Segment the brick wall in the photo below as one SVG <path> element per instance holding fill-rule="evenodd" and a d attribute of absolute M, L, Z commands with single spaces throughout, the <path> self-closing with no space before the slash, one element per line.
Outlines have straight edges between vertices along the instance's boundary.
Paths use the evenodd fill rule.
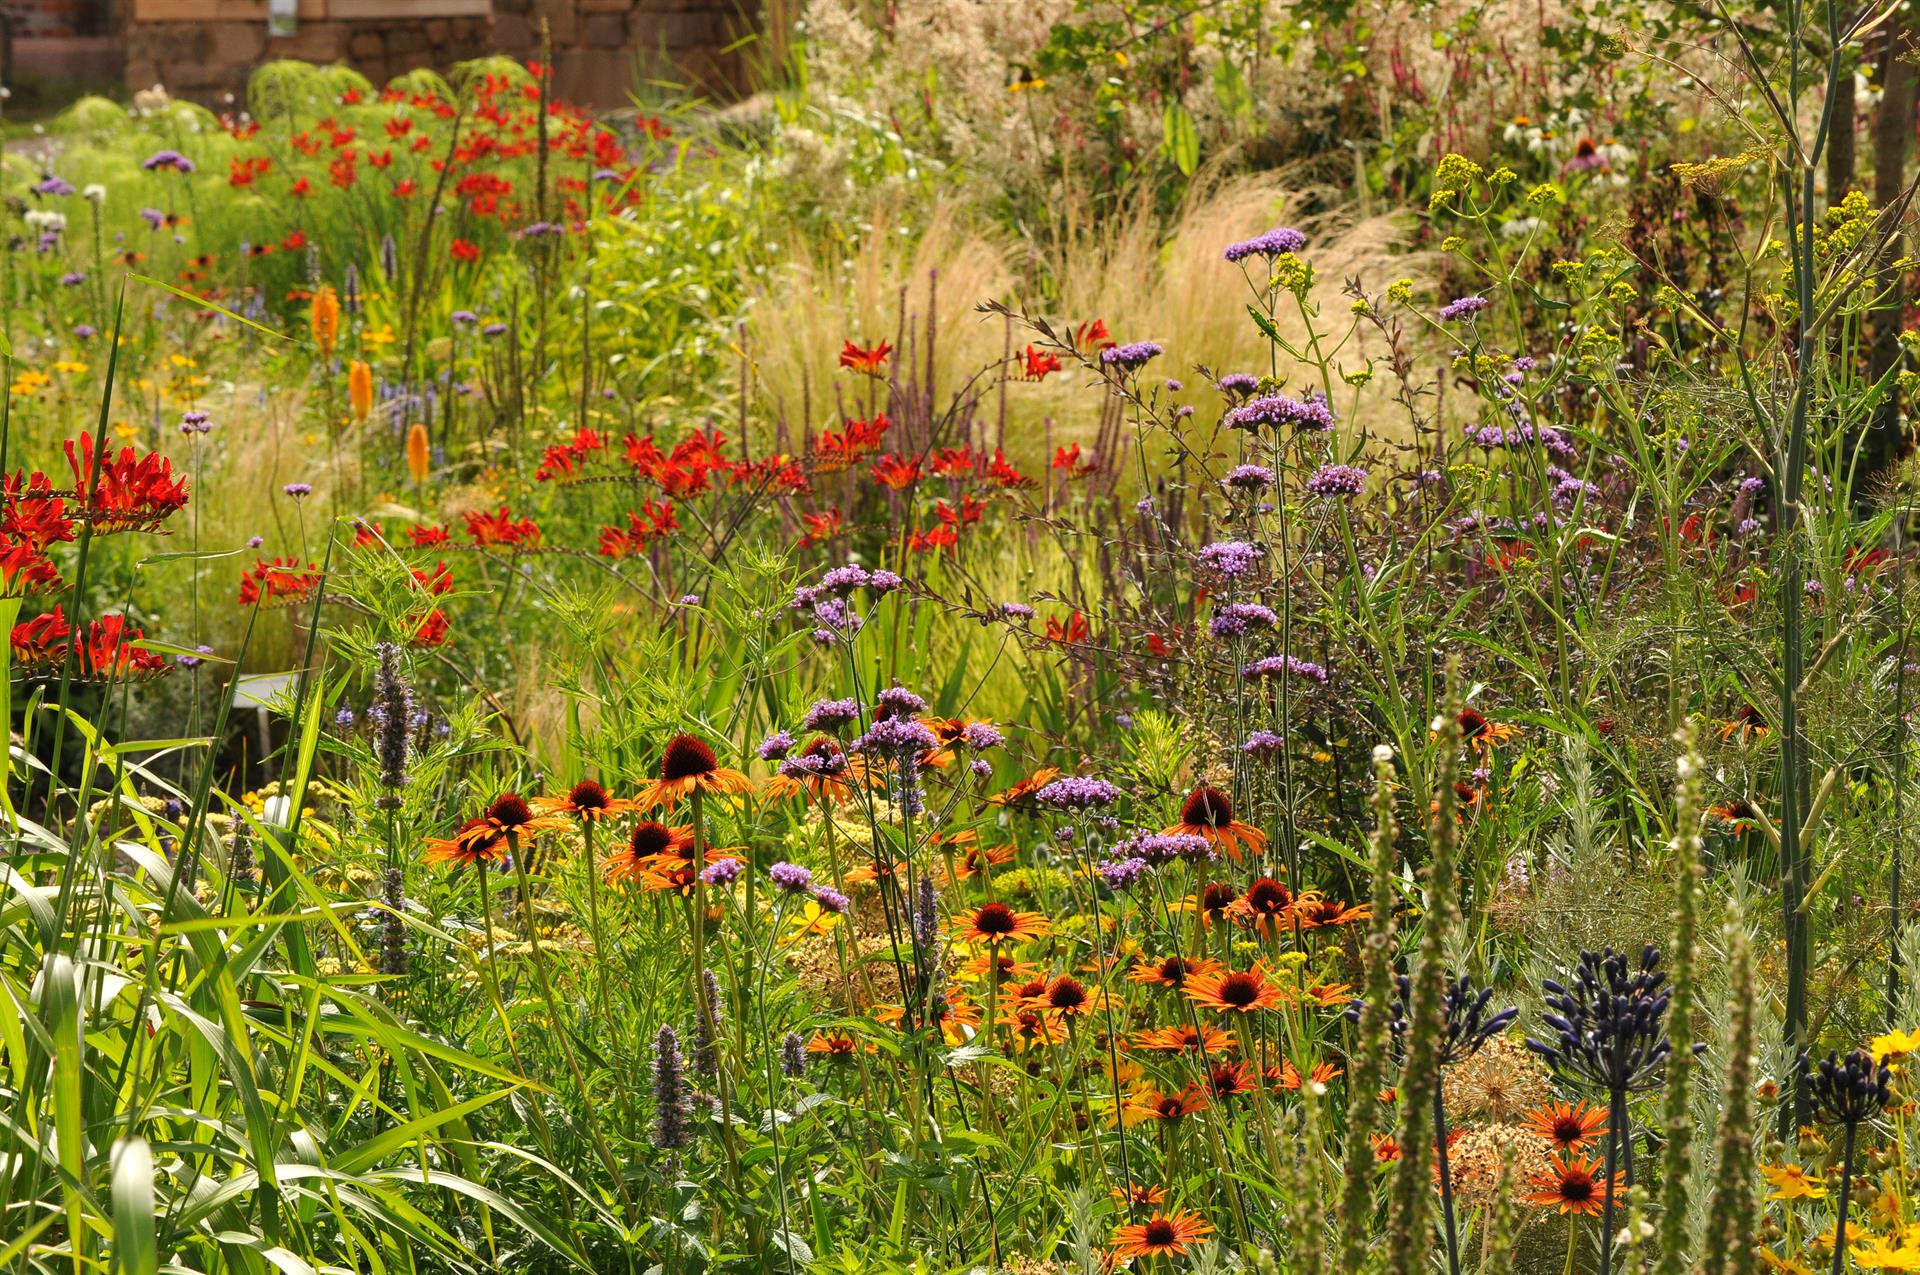
<path fill-rule="evenodd" d="M 732 47 L 751 27 L 752 0 L 495 0 L 494 39 L 500 51 L 527 59 L 538 56 L 542 19 L 549 31 L 557 97 L 605 109 L 626 104 L 637 78 L 681 84 L 698 91 L 724 96 L 739 90 L 746 82 L 746 54 Z"/>
<path fill-rule="evenodd" d="M 296 34 L 269 38 L 265 0 L 133 0 L 124 26 L 127 83 L 137 90 L 160 82 L 176 95 L 214 104 L 227 93 L 242 94 L 250 71 L 265 61 L 288 57 L 317 63 L 348 62 L 377 84 L 419 66 L 444 70 L 459 61 L 496 52 L 527 59 L 539 55 L 543 18 L 550 36 L 557 97 L 599 109 L 625 105 L 637 76 L 687 85 L 699 91 L 725 96 L 745 83 L 745 56 L 727 50 L 747 28 L 754 0 L 299 0 Z"/>

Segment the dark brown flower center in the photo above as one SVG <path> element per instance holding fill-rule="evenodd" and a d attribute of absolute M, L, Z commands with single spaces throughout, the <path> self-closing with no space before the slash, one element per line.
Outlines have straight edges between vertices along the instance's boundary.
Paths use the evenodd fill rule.
<path fill-rule="evenodd" d="M 506 829 L 517 828 L 531 822 L 533 816 L 530 806 L 522 797 L 514 793 L 500 795 L 487 809 L 487 818 L 497 826 Z"/>
<path fill-rule="evenodd" d="M 661 764 L 661 780 L 672 781 L 710 774 L 718 768 L 715 756 L 710 747 L 693 736 L 682 734 L 677 736 L 667 745 Z"/>
<path fill-rule="evenodd" d="M 1284 911 L 1293 902 L 1290 891 L 1274 879 L 1262 877 L 1249 887 L 1246 895 L 1248 906 L 1258 913 L 1265 915 L 1274 915 Z"/>
<path fill-rule="evenodd" d="M 591 779 L 579 781 L 569 792 L 569 801 L 572 806 L 580 810 L 606 810 L 610 800 L 608 793 L 600 783 Z"/>
<path fill-rule="evenodd" d="M 1202 896 L 1202 908 L 1210 913 L 1223 910 L 1236 901 L 1239 896 L 1237 891 L 1231 886 L 1224 883 L 1209 883 Z"/>
<path fill-rule="evenodd" d="M 1086 1003 L 1087 997 L 1084 987 L 1072 978 L 1063 976 L 1051 986 L 1048 993 L 1049 1003 L 1052 1008 L 1059 1010 L 1069 1010 L 1077 1008 Z"/>
<path fill-rule="evenodd" d="M 1560 1190 L 1561 1197 L 1571 1203 L 1583 1203 L 1593 1198 L 1594 1192 L 1594 1182 L 1583 1176 L 1567 1176 L 1562 1179 Z"/>
<path fill-rule="evenodd" d="M 1167 959 L 1157 968 L 1161 980 L 1176 986 L 1183 983 L 1190 971 L 1190 966 L 1184 958 L 1176 956 Z"/>
<path fill-rule="evenodd" d="M 1244 1008 L 1254 1005 L 1260 997 L 1261 989 L 1259 981 L 1250 973 L 1238 972 L 1229 975 L 1220 985 L 1219 997 L 1222 1002 L 1236 1008 Z"/>
<path fill-rule="evenodd" d="M 982 934 L 993 936 L 1003 936 L 1012 934 L 1016 930 L 1017 922 L 1013 912 L 1005 903 L 991 902 L 980 907 L 975 916 L 975 927 Z"/>
<path fill-rule="evenodd" d="M 1190 827 L 1225 828 L 1234 822 L 1232 805 L 1227 795 L 1212 786 L 1202 785 L 1194 790 L 1183 805 L 1181 813 L 1181 823 Z"/>
<path fill-rule="evenodd" d="M 630 850 L 635 859 L 668 852 L 673 846 L 673 835 L 669 829 L 656 821 L 642 821 L 634 827 L 630 839 Z"/>
<path fill-rule="evenodd" d="M 1156 1218 L 1145 1224 L 1144 1235 L 1147 1244 L 1156 1247 L 1170 1247 L 1177 1241 L 1177 1234 L 1171 1222 L 1161 1218 Z"/>

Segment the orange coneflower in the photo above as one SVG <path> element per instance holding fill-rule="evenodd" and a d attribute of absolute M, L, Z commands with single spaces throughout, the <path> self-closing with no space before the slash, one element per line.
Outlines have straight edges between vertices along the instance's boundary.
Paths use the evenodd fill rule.
<path fill-rule="evenodd" d="M 1751 830 L 1758 822 L 1760 811 L 1745 797 L 1716 803 L 1708 807 L 1705 813 L 1709 821 L 1729 831 L 1739 833 Z"/>
<path fill-rule="evenodd" d="M 1011 863 L 1015 859 L 1016 849 L 1012 844 L 992 847 L 975 844 L 967 847 L 955 861 L 954 876 L 963 882 L 979 874 L 991 875 L 993 870 Z"/>
<path fill-rule="evenodd" d="M 830 1061 L 850 1062 L 863 1048 L 867 1052 L 874 1052 L 877 1047 L 870 1043 L 862 1044 L 852 1032 L 840 1029 L 828 1029 L 817 1033 L 806 1043 L 807 1052 L 825 1055 Z"/>
<path fill-rule="evenodd" d="M 1007 1028 L 1008 1037 L 1016 1051 L 1022 1052 L 1035 1048 L 1042 1048 L 1058 1044 L 1069 1038 L 1065 1023 L 1037 1009 L 1015 1009 L 1000 1016 L 1001 1023 Z"/>
<path fill-rule="evenodd" d="M 477 816 L 464 822 L 450 838 L 428 840 L 424 852 L 425 860 L 457 867 L 488 863 L 504 859 L 508 850 L 504 833 L 483 816 Z"/>
<path fill-rule="evenodd" d="M 531 803 L 535 810 L 544 815 L 569 815 L 591 823 L 634 810 L 636 804 L 629 800 L 612 798 L 602 784 L 587 778 L 576 784 L 565 795 L 537 798 Z"/>
<path fill-rule="evenodd" d="M 1165 1191 L 1163 1187 L 1136 1182 L 1125 1188 L 1119 1187 L 1111 1188 L 1110 1194 L 1114 1200 L 1130 1207 L 1156 1207 L 1165 1201 Z"/>
<path fill-rule="evenodd" d="M 1148 1121 L 1173 1122 L 1208 1108 L 1212 1104 L 1199 1086 L 1191 1084 L 1176 1093 L 1164 1094 L 1149 1085 L 1129 1095 L 1122 1106 L 1121 1113 L 1123 1123 L 1132 1126 Z"/>
<path fill-rule="evenodd" d="M 373 404 L 373 381 L 370 367 L 365 361 L 356 359 L 350 364 L 348 379 L 349 401 L 355 419 L 363 421 L 370 415 Z"/>
<path fill-rule="evenodd" d="M 641 795 L 640 804 L 647 807 L 658 806 L 673 807 L 683 798 L 697 791 L 708 794 L 742 793 L 751 791 L 751 780 L 741 772 L 720 767 L 711 748 L 697 737 L 682 733 L 670 740 L 663 753 L 659 779 Z"/>
<path fill-rule="evenodd" d="M 1027 809 L 1036 805 L 1035 798 L 1037 793 L 1061 774 L 1058 768 L 1041 767 L 1003 791 L 987 798 L 987 803 L 1004 807 Z"/>
<path fill-rule="evenodd" d="M 1163 830 L 1167 834 L 1180 834 L 1201 836 L 1230 855 L 1235 861 L 1240 860 L 1243 846 L 1257 853 L 1266 849 L 1267 836 L 1258 829 L 1236 820 L 1230 798 L 1218 789 L 1202 783 L 1192 791 L 1182 806 L 1179 822 Z"/>
<path fill-rule="evenodd" d="M 1090 1015 L 1104 1005 L 1104 992 L 1098 988 L 1089 989 L 1078 980 L 1068 975 L 1060 975 L 1047 984 L 1043 997 L 1036 1002 L 1050 1013 L 1064 1020 Z"/>
<path fill-rule="evenodd" d="M 1263 969 L 1257 966 L 1248 971 L 1219 971 L 1189 979 L 1184 989 L 1185 994 L 1200 1006 L 1220 1012 L 1250 1013 L 1257 1010 L 1278 1008 L 1284 1001 L 1284 993 L 1280 987 L 1267 981 Z"/>
<path fill-rule="evenodd" d="M 1596 1216 L 1601 1215 L 1606 1191 L 1602 1161 L 1597 1159 L 1589 1161 L 1574 1155 L 1555 1155 L 1551 1157 L 1552 1170 L 1532 1178 L 1531 1185 L 1535 1188 L 1524 1197 L 1526 1201 L 1540 1207 L 1557 1209 L 1561 1214 L 1578 1213 Z M 1614 1174 L 1615 1196 L 1624 1191 L 1624 1171 Z"/>
<path fill-rule="evenodd" d="M 1196 1244 L 1207 1237 L 1213 1230 L 1212 1225 L 1196 1214 L 1177 1208 L 1171 1216 L 1156 1213 L 1145 1223 L 1122 1226 L 1116 1230 L 1111 1242 L 1111 1252 L 1116 1259 L 1185 1254 L 1188 1246 Z"/>
<path fill-rule="evenodd" d="M 529 848 L 541 833 L 563 826 L 561 820 L 537 816 L 528 802 L 518 794 L 509 792 L 495 798 L 483 815 L 464 824 L 450 840 L 429 842 L 425 856 L 436 861 L 463 865 L 503 857 L 510 848 L 510 841 L 517 840 L 522 850 Z"/>
<path fill-rule="evenodd" d="M 963 982 L 976 983 L 988 981 L 996 966 L 1001 987 L 1016 986 L 1025 983 L 1037 977 L 1037 968 L 1034 964 L 1019 960 L 995 947 L 970 958 L 959 970 L 957 976 Z"/>
<path fill-rule="evenodd" d="M 1225 882 L 1208 882 L 1197 901 L 1203 924 L 1209 929 L 1217 922 L 1225 919 L 1240 896 L 1237 888 Z M 1196 901 L 1190 898 L 1183 902 L 1183 910 L 1191 910 L 1196 906 Z"/>
<path fill-rule="evenodd" d="M 431 456 L 429 435 L 425 423 L 415 422 L 409 428 L 406 443 L 406 461 L 409 474 L 416 486 L 424 486 L 430 474 Z"/>
<path fill-rule="evenodd" d="M 1485 753 L 1519 735 L 1518 728 L 1510 724 L 1493 721 L 1470 705 L 1463 708 L 1457 720 L 1465 743 L 1475 753 Z"/>
<path fill-rule="evenodd" d="M 923 715 L 917 720 L 931 731 L 937 741 L 936 747 L 922 752 L 919 758 L 920 765 L 944 768 L 950 765 L 957 755 L 968 722 L 964 719 Z M 882 714 L 886 711 L 884 707 L 876 711 L 874 720 L 883 720 Z"/>
<path fill-rule="evenodd" d="M 644 820 L 634 826 L 626 849 L 609 857 L 603 869 L 608 882 L 631 881 L 646 883 L 650 877 L 659 876 L 674 868 L 691 866 L 692 828 L 688 826 L 668 826 L 653 820 Z"/>
<path fill-rule="evenodd" d="M 908 868 L 906 861 L 891 861 L 875 860 L 855 867 L 845 873 L 844 880 L 849 885 L 874 883 L 882 879 L 897 880 Z"/>
<path fill-rule="evenodd" d="M 971 1030 L 979 1027 L 979 1010 L 962 996 L 953 995 L 936 998 L 935 1015 L 946 1044 L 956 1047 L 970 1040 Z M 885 1005 L 874 1009 L 874 1019 L 888 1026 L 897 1026 L 905 1019 L 904 1011 L 900 1006 Z M 917 1007 L 916 1014 L 924 1011 Z"/>
<path fill-rule="evenodd" d="M 1270 877 L 1261 877 L 1252 882 L 1243 896 L 1233 904 L 1228 913 L 1235 921 L 1263 935 L 1276 936 L 1287 927 L 1291 910 L 1295 901 L 1292 893 L 1286 886 Z"/>
<path fill-rule="evenodd" d="M 1290 1059 L 1283 1059 L 1281 1066 L 1267 1068 L 1267 1080 L 1278 1091 L 1299 1091 L 1306 1080 L 1322 1087 L 1342 1074 L 1342 1068 L 1331 1062 L 1322 1062 L 1315 1065 L 1303 1080 L 1302 1074 Z"/>
<path fill-rule="evenodd" d="M 1049 931 L 1050 923 L 1041 913 L 1019 912 L 1002 902 L 990 901 L 974 909 L 971 914 L 955 920 L 953 926 L 957 935 L 967 941 L 995 945 L 1008 940 L 1019 942 L 1041 937 Z"/>
<path fill-rule="evenodd" d="M 1357 923 L 1371 918 L 1370 904 L 1354 905 L 1323 897 L 1313 892 L 1304 894 L 1295 902 L 1294 915 L 1303 929 L 1336 927 Z"/>
<path fill-rule="evenodd" d="M 1128 975 L 1129 980 L 1178 990 L 1192 976 L 1216 972 L 1223 968 L 1219 961 L 1205 957 L 1189 958 L 1175 955 L 1156 963 L 1143 963 L 1135 966 Z"/>
<path fill-rule="evenodd" d="M 1206 1055 L 1233 1051 L 1237 1044 L 1231 1035 L 1211 1025 L 1203 1025 L 1198 1028 L 1183 1025 L 1145 1030 L 1135 1036 L 1135 1045 L 1141 1049 L 1159 1052 L 1189 1052 Z"/>
<path fill-rule="evenodd" d="M 1401 1148 L 1395 1139 L 1388 1135 L 1373 1133 L 1368 1135 L 1378 1163 L 1392 1163 L 1401 1159 Z"/>
<path fill-rule="evenodd" d="M 848 756 L 837 742 L 826 736 L 816 736 L 769 780 L 765 790 L 769 798 L 782 799 L 803 793 L 810 795 L 817 803 L 828 805 L 847 798 L 851 791 L 851 780 L 866 777 L 863 758 Z"/>
<path fill-rule="evenodd" d="M 1308 986 L 1303 993 L 1305 998 L 1321 1008 L 1333 1008 L 1345 1005 L 1353 999 L 1351 985 L 1342 983 L 1327 983 L 1317 982 Z"/>
<path fill-rule="evenodd" d="M 1209 1068 L 1208 1087 L 1215 1098 L 1226 1101 L 1256 1092 L 1258 1083 L 1251 1062 L 1217 1062 Z"/>
<path fill-rule="evenodd" d="M 1529 1113 L 1525 1125 L 1530 1131 L 1547 1140 L 1562 1152 L 1577 1151 L 1605 1132 L 1607 1116 L 1604 1110 L 1583 1102 L 1572 1105 L 1562 1102 L 1553 1103 Z"/>
<path fill-rule="evenodd" d="M 1764 738 L 1770 729 L 1765 716 L 1750 703 L 1743 705 L 1733 718 L 1721 724 L 1719 734 L 1722 741 L 1744 743 L 1755 739 Z"/>

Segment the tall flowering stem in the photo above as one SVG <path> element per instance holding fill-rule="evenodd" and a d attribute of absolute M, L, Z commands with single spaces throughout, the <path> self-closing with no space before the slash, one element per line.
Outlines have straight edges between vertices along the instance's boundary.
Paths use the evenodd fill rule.
<path fill-rule="evenodd" d="M 1682 1275 L 1686 1268 L 1684 1249 L 1694 1119 L 1690 1107 L 1693 1062 L 1692 1017 L 1697 957 L 1697 883 L 1701 870 L 1702 840 L 1700 830 L 1702 799 L 1701 758 L 1697 755 L 1692 721 L 1685 721 L 1675 736 L 1681 753 L 1676 765 L 1674 857 L 1676 873 L 1671 1001 L 1668 1013 L 1673 1054 L 1666 1075 L 1660 1247 L 1654 1275 Z"/>
<path fill-rule="evenodd" d="M 1373 833 L 1370 840 L 1372 893 L 1369 931 L 1363 950 L 1366 998 L 1360 1011 L 1349 1086 L 1344 1188 L 1340 1206 L 1337 1266 L 1344 1271 L 1359 1271 L 1364 1263 L 1374 1216 L 1374 1182 L 1377 1158 L 1370 1136 L 1375 1132 L 1377 1104 L 1373 1099 L 1386 1075 L 1393 980 L 1394 930 L 1392 913 L 1398 828 L 1394 806 L 1392 749 L 1382 744 L 1374 749 Z"/>
<path fill-rule="evenodd" d="M 1751 1275 L 1756 1270 L 1754 1237 L 1758 1229 L 1758 1205 L 1753 1184 L 1756 1174 L 1752 1096 L 1752 1075 L 1756 994 L 1750 940 L 1738 911 L 1727 923 L 1729 993 L 1732 1005 L 1725 1088 L 1716 1152 L 1717 1171 L 1701 1246 L 1704 1275 Z"/>
<path fill-rule="evenodd" d="M 1831 1275 L 1843 1275 L 1846 1258 L 1846 1235 L 1851 1184 L 1859 1126 L 1881 1112 L 1890 1102 L 1890 1069 L 1865 1050 L 1856 1049 L 1843 1059 L 1834 1054 L 1813 1065 L 1804 1054 L 1799 1060 L 1798 1081 L 1803 1098 L 1823 1121 L 1840 1124 L 1844 1131 L 1839 1194 L 1837 1204 Z"/>
<path fill-rule="evenodd" d="M 1435 1133 L 1432 1123 L 1440 1086 L 1440 1063 L 1447 1033 L 1445 953 L 1457 917 L 1455 854 L 1458 832 L 1454 778 L 1461 741 L 1458 663 L 1449 661 L 1447 706 L 1431 725 L 1436 736 L 1435 799 L 1429 824 L 1430 859 L 1426 869 L 1425 916 L 1420 948 L 1408 989 L 1408 1039 L 1401 1084 L 1400 1158 L 1389 1204 L 1388 1269 L 1393 1275 L 1419 1275 L 1425 1268 L 1432 1186 L 1431 1146 Z"/>

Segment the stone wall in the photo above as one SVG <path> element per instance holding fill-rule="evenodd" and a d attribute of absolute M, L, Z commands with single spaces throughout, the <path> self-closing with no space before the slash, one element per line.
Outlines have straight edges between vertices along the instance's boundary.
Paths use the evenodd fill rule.
<path fill-rule="evenodd" d="M 537 58 L 541 47 L 540 23 L 544 20 L 549 35 L 556 97 L 603 109 L 627 105 L 633 87 L 643 81 L 672 83 L 720 97 L 737 93 L 746 83 L 748 52 L 734 46 L 752 27 L 753 0 L 495 0 L 494 39 L 500 51 L 522 58 Z"/>

